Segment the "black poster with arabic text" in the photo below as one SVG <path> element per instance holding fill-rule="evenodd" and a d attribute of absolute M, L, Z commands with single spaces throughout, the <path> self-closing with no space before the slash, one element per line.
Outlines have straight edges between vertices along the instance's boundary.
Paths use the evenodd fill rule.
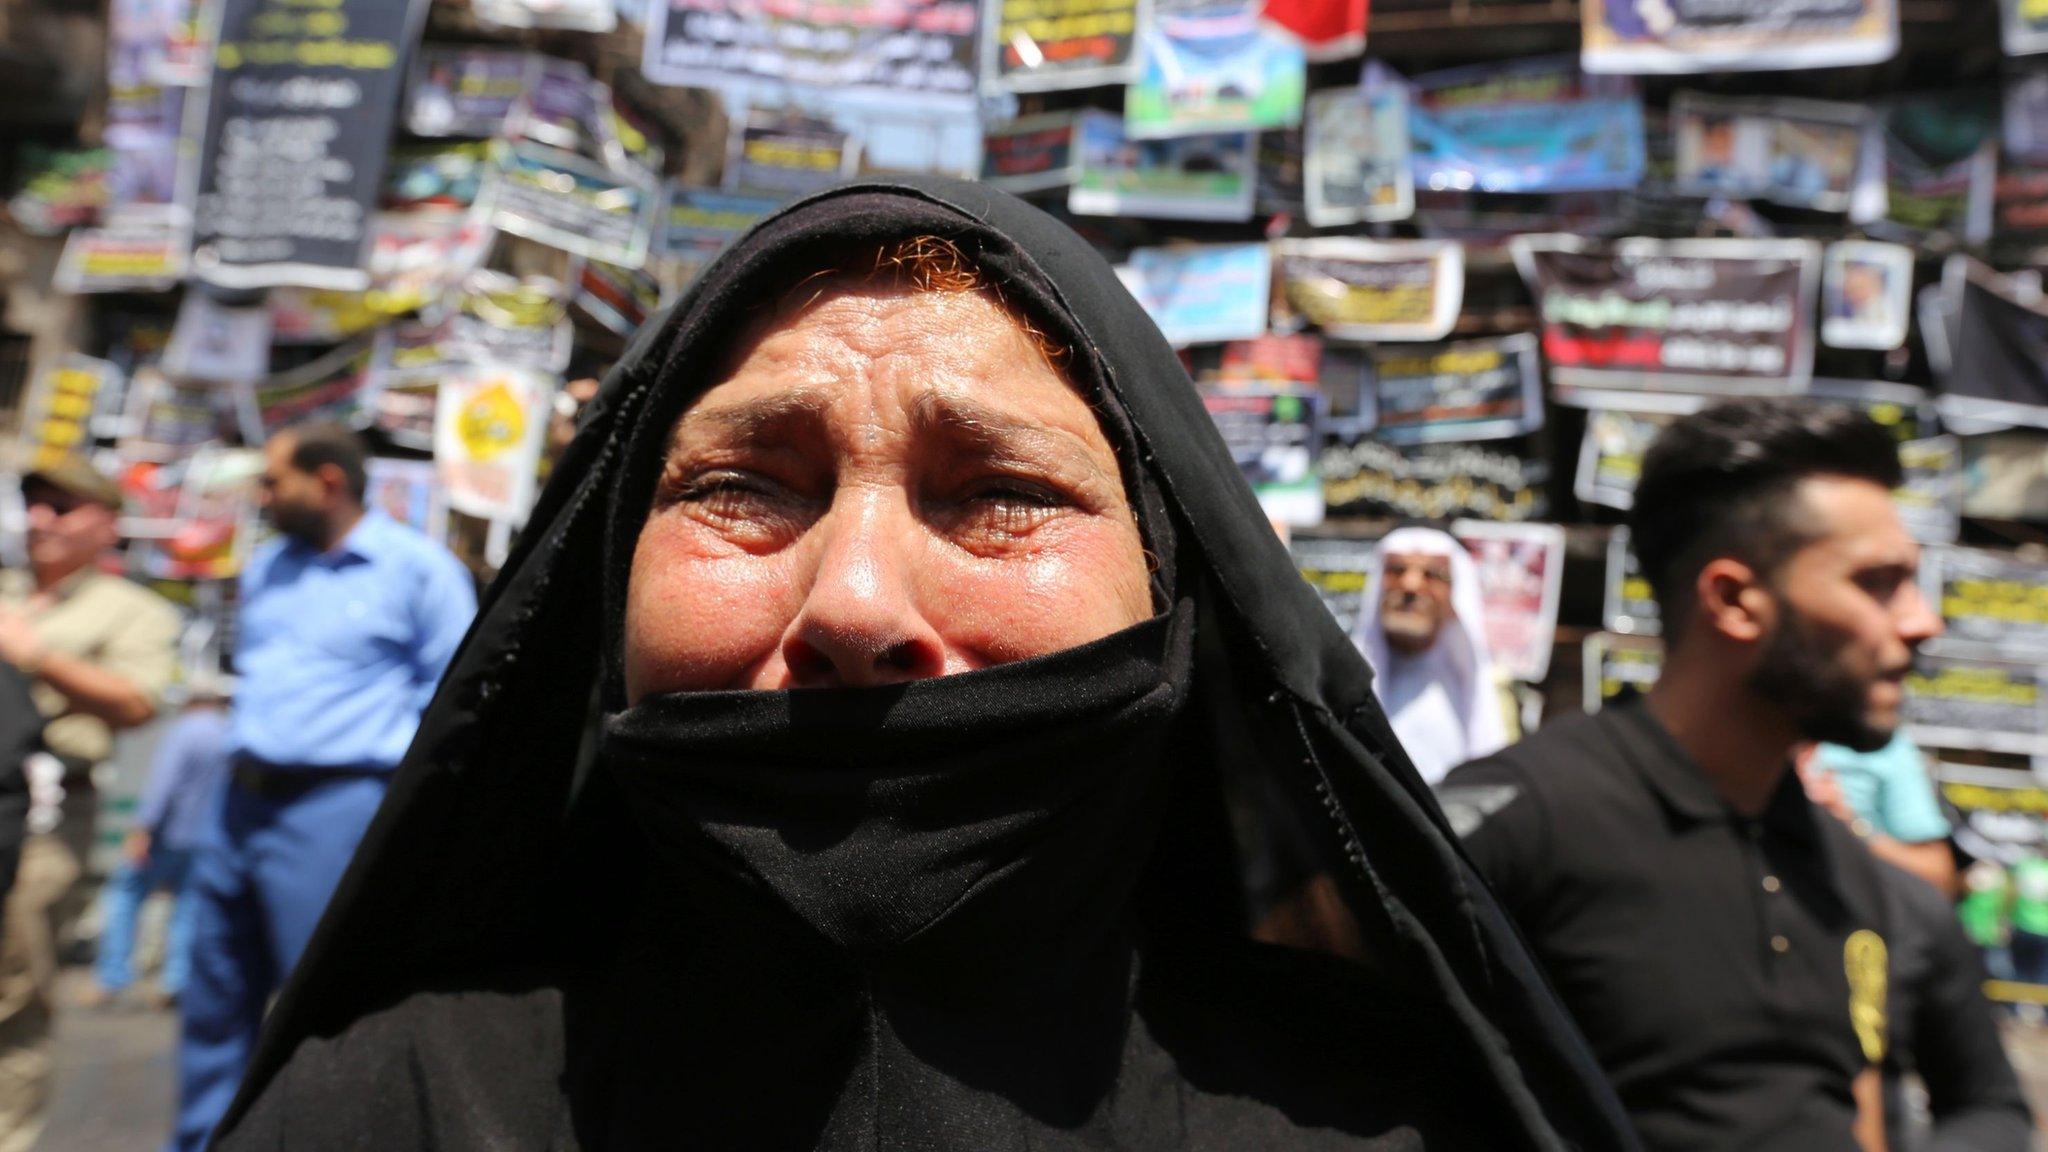
<path fill-rule="evenodd" d="M 391 130 L 406 77 L 406 62 L 428 5 L 422 0 L 338 0 L 316 8 L 289 0 L 221 0 L 219 37 L 204 127 L 195 215 L 193 270 L 204 279 L 229 286 L 256 287 L 287 284 L 353 290 L 369 286 L 363 267 Z"/>
<path fill-rule="evenodd" d="M 1952 366 L 1944 382 L 1938 403 L 1945 418 L 2042 428 L 2048 428 L 2048 308 L 2016 299 L 1997 276 L 1974 269 L 1960 280 L 1955 343 L 1951 352 Z"/>

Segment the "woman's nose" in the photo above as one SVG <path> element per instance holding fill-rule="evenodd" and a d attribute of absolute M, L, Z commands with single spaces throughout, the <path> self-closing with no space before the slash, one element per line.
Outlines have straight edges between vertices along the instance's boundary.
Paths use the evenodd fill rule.
<path fill-rule="evenodd" d="M 899 493 L 842 493 L 832 510 L 811 529 L 821 534 L 821 551 L 812 584 L 783 644 L 783 656 L 793 681 L 798 687 L 869 686 L 940 676 L 944 669 L 944 643 L 920 610 L 913 552 L 917 529 Z"/>

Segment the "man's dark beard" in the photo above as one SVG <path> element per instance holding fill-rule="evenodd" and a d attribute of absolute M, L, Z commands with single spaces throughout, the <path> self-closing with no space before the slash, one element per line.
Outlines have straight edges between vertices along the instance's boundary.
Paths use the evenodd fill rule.
<path fill-rule="evenodd" d="M 323 545 L 326 526 L 325 518 L 317 511 L 302 509 L 284 505 L 273 505 L 268 514 L 273 525 L 282 534 L 317 548 Z"/>
<path fill-rule="evenodd" d="M 1802 738 L 1842 745 L 1860 752 L 1876 751 L 1890 742 L 1894 731 L 1872 724 L 1868 702 L 1869 682 L 1857 679 L 1830 653 L 1803 616 L 1779 598 L 1784 616 L 1755 669 L 1748 676 L 1748 686 L 1762 697 L 1782 704 L 1789 709 Z"/>

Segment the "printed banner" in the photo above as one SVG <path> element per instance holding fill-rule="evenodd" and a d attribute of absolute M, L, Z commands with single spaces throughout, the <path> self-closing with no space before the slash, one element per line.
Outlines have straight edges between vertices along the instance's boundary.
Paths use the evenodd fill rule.
<path fill-rule="evenodd" d="M 1994 95 L 1986 92 L 1965 92 L 1896 101 L 1885 111 L 1883 144 L 1887 205 L 1883 222 L 1872 226 L 1877 233 L 1905 240 L 1941 238 L 1975 244 L 1990 238 L 1991 200 L 1996 171 L 2000 108 Z"/>
<path fill-rule="evenodd" d="M 1553 524 L 1509 524 L 1463 521 L 1453 524 L 1451 532 L 1470 553 L 1478 570 L 1488 650 L 1498 670 L 1516 680 L 1538 684 L 1547 676 L 1555 634 L 1565 554 L 1564 528 Z"/>
<path fill-rule="evenodd" d="M 309 420 L 332 420 L 361 427 L 366 423 L 365 392 L 373 362 L 374 345 L 368 338 L 358 338 L 309 363 L 271 377 L 241 391 L 255 411 L 242 420 L 255 425 L 252 442 L 263 440 L 284 427 Z"/>
<path fill-rule="evenodd" d="M 1943 380 L 1937 404 L 1945 420 L 1983 424 L 2048 428 L 2048 305 L 2021 300 L 2005 278 L 1971 262 L 1966 273 L 1943 281 L 1956 309 L 1956 340 L 1951 352 L 1952 368 Z"/>
<path fill-rule="evenodd" d="M 78 294 L 169 290 L 187 274 L 190 232 L 172 225 L 126 226 L 75 229 L 68 235 L 51 283 L 59 293 Z"/>
<path fill-rule="evenodd" d="M 418 322 L 403 322 L 378 331 L 365 401 L 370 424 L 399 447 L 420 451 L 432 451 L 440 379 L 461 369 L 438 341 L 438 329 Z"/>
<path fill-rule="evenodd" d="M 1346 430 L 1330 435 L 1319 458 L 1327 514 L 1334 517 L 1385 516 L 1440 520 L 1462 518 L 1515 522 L 1539 519 L 1549 513 L 1544 489 L 1549 473 L 1547 463 L 1523 444 L 1433 444 L 1404 448 L 1385 443 L 1370 434 Z"/>
<path fill-rule="evenodd" d="M 500 27 L 522 29 L 554 29 L 598 33 L 611 32 L 616 26 L 617 14 L 613 6 L 614 0 L 470 0 L 471 8 L 481 23 Z"/>
<path fill-rule="evenodd" d="M 982 76 L 992 90 L 1027 92 L 1129 83 L 1135 73 L 1135 39 L 1148 7 L 1142 0 L 993 0 L 985 14 L 981 50 Z"/>
<path fill-rule="evenodd" d="M 191 186 L 197 155 L 183 140 L 181 130 L 188 98 L 189 88 L 154 84 L 115 84 L 109 89 L 103 138 L 112 158 L 105 176 L 105 206 L 101 218 L 111 224 L 165 220 L 189 223 Z M 16 207 L 16 214 L 26 228 L 34 222 Z"/>
<path fill-rule="evenodd" d="M 1126 140 L 1121 120 L 1113 115 L 1090 110 L 1082 113 L 1075 132 L 1080 161 L 1068 199 L 1068 210 L 1076 215 L 1148 217 L 1158 219 L 1238 222 L 1250 219 L 1256 187 L 1254 135 L 1243 133 L 1140 141 Z"/>
<path fill-rule="evenodd" d="M 1371 573 L 1374 569 L 1375 541 L 1366 539 L 1306 536 L 1297 532 L 1290 537 L 1289 548 L 1299 572 L 1314 589 L 1336 619 L 1340 628 L 1347 636 L 1353 633 L 1359 615 L 1371 602 L 1368 596 Z"/>
<path fill-rule="evenodd" d="M 1941 616 L 1947 631 L 1930 646 L 1942 653 L 2048 665 L 2048 564 L 2027 562 L 2011 554 L 1960 548 L 1929 548 L 1923 557 L 1919 574 L 1924 594 Z"/>
<path fill-rule="evenodd" d="M 1665 74 L 1801 69 L 1872 64 L 1890 59 L 1898 48 L 1898 21 L 1895 0 L 1674 0 L 1653 6 L 1634 0 L 1586 0 L 1582 5 L 1582 67 L 1592 73 Z"/>
<path fill-rule="evenodd" d="M 492 138 L 505 131 L 511 111 L 525 90 L 537 80 L 536 57 L 524 51 L 474 46 L 429 45 L 422 49 L 411 83 L 405 121 L 407 130 L 416 136 Z"/>
<path fill-rule="evenodd" d="M 453 302 L 452 312 L 437 330 L 435 340 L 442 354 L 452 360 L 491 363 L 525 368 L 544 374 L 560 372 L 568 366 L 575 334 L 567 314 L 568 294 L 564 286 L 549 278 L 535 275 L 517 279 L 495 270 L 479 270 L 467 280 Z"/>
<path fill-rule="evenodd" d="M 1293 127 L 1300 122 L 1307 86 L 1305 55 L 1299 42 L 1287 34 L 1262 26 L 1256 0 L 1241 0 L 1228 7 L 1175 0 L 1154 0 L 1153 20 L 1139 33 L 1138 72 L 1125 94 L 1125 129 L 1135 139 Z"/>
<path fill-rule="evenodd" d="M 219 33 L 200 156 L 192 265 L 197 276 L 237 288 L 289 284 L 349 290 L 367 288 L 368 220 L 375 206 L 387 147 L 405 78 L 402 69 L 428 5 L 423 1 L 342 0 L 311 18 L 293 0 L 220 0 Z"/>
<path fill-rule="evenodd" d="M 117 392 L 125 384 L 120 369 L 110 362 L 70 353 L 53 362 L 37 374 L 22 409 L 22 452 L 18 463 L 22 472 L 48 467 L 69 456 L 84 454 L 93 446 L 92 417 L 101 402 L 102 393 Z"/>
<path fill-rule="evenodd" d="M 516 523 L 523 521 L 533 502 L 541 449 L 556 381 L 542 374 L 510 367 L 473 365 L 445 376 L 440 385 L 434 432 L 434 460 L 450 509 L 479 518 Z"/>
<path fill-rule="evenodd" d="M 1395 83 L 1373 87 L 1337 89 L 1317 92 L 1308 98 L 1304 167 L 1305 216 L 1312 227 L 1333 227 L 1359 223 L 1407 219 L 1414 210 L 1413 166 L 1410 149 L 1407 89 Z"/>
<path fill-rule="evenodd" d="M 1623 634 L 1654 635 L 1661 631 L 1660 611 L 1652 585 L 1643 573 L 1629 543 L 1630 535 L 1627 527 L 1623 525 L 1614 528 L 1609 540 L 1606 557 L 1602 621 L 1606 631 Z"/>
<path fill-rule="evenodd" d="M 1643 455 L 1656 437 L 1674 419 L 1674 414 L 1603 408 L 1589 411 L 1574 483 L 1574 494 L 1580 501 L 1625 511 L 1632 507 L 1634 491 L 1641 473 Z"/>
<path fill-rule="evenodd" d="M 1868 114 L 1861 105 L 1794 100 L 1721 98 L 1680 91 L 1673 100 L 1671 118 L 1674 152 L 1673 187 L 1684 195 L 1756 198 L 1827 212 L 1850 212 L 1866 177 L 1865 148 L 1874 138 Z"/>
<path fill-rule="evenodd" d="M 741 195 L 703 187 L 670 185 L 663 222 L 654 249 L 676 266 L 678 285 L 689 285 L 725 246 L 783 203 L 775 197 Z"/>
<path fill-rule="evenodd" d="M 651 0 L 642 73 L 654 83 L 694 87 L 804 87 L 835 98 L 850 96 L 929 105 L 972 106 L 979 71 L 975 0 L 909 0 L 896 4 L 851 4 L 798 0 L 764 6 L 737 0 Z"/>
<path fill-rule="evenodd" d="M 1070 111 L 1026 117 L 988 126 L 983 139 L 982 183 L 1020 194 L 1070 186 L 1073 182 L 1077 159 L 1074 145 L 1076 116 Z"/>
<path fill-rule="evenodd" d="M 447 506 L 432 460 L 372 458 L 366 464 L 368 487 L 366 504 L 438 541 L 447 539 Z"/>
<path fill-rule="evenodd" d="M 281 286 L 267 293 L 271 343 L 280 346 L 333 344 L 389 321 L 391 314 L 372 306 L 369 294 Z"/>
<path fill-rule="evenodd" d="M 1661 643 L 1653 638 L 1596 633 L 1584 639 L 1582 647 L 1583 691 L 1582 706 L 1587 713 L 1595 713 L 1605 706 L 1647 693 L 1659 678 L 1664 655 Z"/>
<path fill-rule="evenodd" d="M 1544 411 L 1535 337 L 1526 333 L 1513 336 L 1463 341 L 1423 348 L 1377 347 L 1370 353 L 1376 379 L 1378 437 L 1395 445 L 1490 440 L 1529 435 L 1543 426 Z"/>
<path fill-rule="evenodd" d="M 1922 651 L 1905 683 L 1904 717 L 1909 734 L 1919 747 L 1978 750 L 2037 756 L 2048 755 L 2048 684 L 2044 684 L 2044 666 L 1940 655 Z"/>
<path fill-rule="evenodd" d="M 188 291 L 181 302 L 178 315 L 158 366 L 174 379 L 227 383 L 254 381 L 268 374 L 271 348 L 271 314 L 264 304 L 234 307 L 226 306 L 199 291 Z"/>
<path fill-rule="evenodd" d="M 818 119 L 757 111 L 733 122 L 723 180 L 726 188 L 772 194 L 792 198 L 828 187 L 854 172 L 859 148 L 849 133 Z"/>
<path fill-rule="evenodd" d="M 1271 252 L 1264 244 L 1140 248 L 1132 251 L 1128 263 L 1117 268 L 1119 277 L 1144 308 L 1169 342 L 1177 347 L 1190 344 L 1245 340 L 1262 335 L 1267 328 L 1271 277 Z"/>
<path fill-rule="evenodd" d="M 1203 390 L 1203 403 L 1269 519 L 1289 526 L 1313 526 L 1323 518 L 1322 490 L 1314 468 L 1318 437 L 1317 418 L 1318 396 L 1312 389 L 1266 386 Z"/>
<path fill-rule="evenodd" d="M 1811 323 L 1819 262 L 1816 246 L 1805 241 L 1628 239 L 1610 244 L 1590 243 L 1572 235 L 1518 236 L 1513 245 L 1516 263 L 1536 300 L 1542 325 L 1543 353 L 1556 383 L 1569 386 L 1739 394 L 1773 393 L 1804 387 L 1811 374 L 1813 339 Z"/>
<path fill-rule="evenodd" d="M 1901 245 L 1854 240 L 1831 243 L 1824 253 L 1821 339 L 1830 346 L 1856 349 L 1889 350 L 1902 346 L 1908 333 L 1914 264 L 1914 250 Z"/>
<path fill-rule="evenodd" d="M 498 229 L 586 257 L 630 268 L 638 268 L 645 261 L 660 197 L 656 186 L 633 175 L 613 170 L 575 155 L 533 144 L 501 145 L 494 147 L 494 162 L 480 195 L 491 207 L 490 223 Z"/>
<path fill-rule="evenodd" d="M 1442 339 L 1454 328 L 1463 297 L 1464 263 L 1462 246 L 1447 241 L 1383 242 L 1343 238 L 1280 240 L 1276 245 L 1284 304 L 1318 326 L 1328 337 L 1360 341 L 1430 341 Z"/>
<path fill-rule="evenodd" d="M 1410 115 L 1415 185 L 1434 191 L 1489 192 L 1558 192 L 1635 189 L 1643 178 L 1646 162 L 1642 100 L 1621 81 L 1590 82 L 1554 60 L 1534 59 L 1465 67 L 1417 77 Z"/>

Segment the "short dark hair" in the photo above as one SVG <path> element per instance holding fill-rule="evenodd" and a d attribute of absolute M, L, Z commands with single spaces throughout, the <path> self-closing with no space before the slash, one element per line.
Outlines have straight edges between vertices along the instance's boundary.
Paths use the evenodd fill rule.
<path fill-rule="evenodd" d="M 1894 438 L 1859 408 L 1792 398 L 1725 401 L 1671 423 L 1646 451 L 1629 519 L 1632 548 L 1655 593 L 1668 636 L 1684 624 L 1693 608 L 1692 586 L 1700 570 L 1715 557 L 1736 556 L 1767 576 L 1819 533 L 1793 490 L 1800 481 L 1817 475 L 1867 480 L 1889 489 L 1898 487 L 1903 478 Z"/>
<path fill-rule="evenodd" d="M 316 422 L 287 427 L 284 433 L 292 438 L 291 466 L 310 474 L 325 465 L 334 465 L 342 471 L 349 494 L 360 504 L 364 499 L 367 489 L 366 463 L 368 454 L 364 441 L 352 428 L 336 422 Z"/>

